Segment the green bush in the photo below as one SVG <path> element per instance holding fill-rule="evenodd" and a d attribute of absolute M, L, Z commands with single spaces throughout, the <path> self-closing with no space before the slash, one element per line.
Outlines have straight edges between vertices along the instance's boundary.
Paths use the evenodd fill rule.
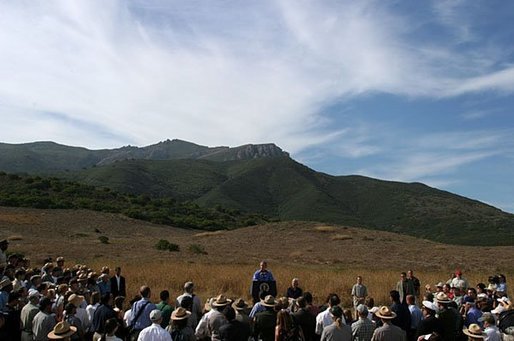
<path fill-rule="evenodd" d="M 206 255 L 208 254 L 205 250 L 203 246 L 199 244 L 190 244 L 189 247 L 189 251 L 190 251 L 195 254 L 199 254 Z"/>
<path fill-rule="evenodd" d="M 164 251 L 167 250 L 171 252 L 177 252 L 180 250 L 179 245 L 172 243 L 171 243 L 167 240 L 162 239 L 158 241 L 155 246 L 156 249 Z"/>
<path fill-rule="evenodd" d="M 109 238 L 106 236 L 102 236 L 104 235 L 100 236 L 99 235 L 98 240 L 103 244 L 109 244 Z"/>

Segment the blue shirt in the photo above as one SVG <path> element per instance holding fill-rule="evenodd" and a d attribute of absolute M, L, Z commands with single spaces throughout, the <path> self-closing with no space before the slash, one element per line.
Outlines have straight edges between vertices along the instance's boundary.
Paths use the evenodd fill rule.
<path fill-rule="evenodd" d="M 103 281 L 98 281 L 97 284 L 101 296 L 102 296 L 107 293 L 111 293 L 111 290 L 110 281 L 105 282 Z"/>
<path fill-rule="evenodd" d="M 130 320 L 128 324 L 129 326 L 133 325 L 135 330 L 141 330 L 152 325 L 152 321 L 150 319 L 150 311 L 157 309 L 156 305 L 152 303 L 146 298 L 142 298 L 142 299 L 134 303 L 132 307 Z M 138 313 L 143 307 L 144 305 L 144 309 L 142 313 Z M 139 314 L 139 316 L 135 322 L 134 321 L 135 317 Z M 146 302 L 150 302 L 147 305 Z"/>
<path fill-rule="evenodd" d="M 251 313 L 250 311 L 249 317 L 253 319 L 257 313 L 262 311 L 266 310 L 266 308 L 261 302 L 257 302 L 252 308 Z"/>
<path fill-rule="evenodd" d="M 260 269 L 256 271 L 253 276 L 252 281 L 259 281 L 270 282 L 275 281 L 271 272 L 267 270 L 261 271 Z"/>
<path fill-rule="evenodd" d="M 480 325 L 478 326 L 482 327 L 482 322 L 479 322 L 478 320 L 482 315 L 482 311 L 478 309 L 475 307 L 471 307 L 468 311 L 466 315 L 466 319 L 465 324 L 466 327 L 469 327 L 469 325 L 474 323 Z"/>
<path fill-rule="evenodd" d="M 8 298 L 9 294 L 5 291 L 0 291 L 0 311 L 4 311 L 6 307 L 7 301 L 8 303 Z"/>

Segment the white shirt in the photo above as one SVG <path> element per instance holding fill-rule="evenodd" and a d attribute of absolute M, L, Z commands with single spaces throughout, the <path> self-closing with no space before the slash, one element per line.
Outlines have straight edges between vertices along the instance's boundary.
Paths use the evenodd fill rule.
<path fill-rule="evenodd" d="M 487 335 L 488 336 L 484 339 L 487 341 L 500 341 L 501 339 L 500 332 L 499 332 L 497 327 L 495 326 L 490 326 L 486 328 L 485 329 L 484 331 Z"/>
<path fill-rule="evenodd" d="M 324 328 L 332 324 L 334 321 L 331 314 L 330 313 L 330 307 L 325 310 L 317 315 L 316 318 L 316 324 L 315 333 L 319 335 L 321 335 L 323 331 Z M 346 323 L 344 316 L 341 317 L 343 324 L 347 324 Z"/>
<path fill-rule="evenodd" d="M 91 304 L 86 307 L 86 310 L 88 318 L 89 325 L 90 327 L 93 320 L 94 313 L 100 304 L 98 303 L 94 304 L 96 305 L 91 305 Z"/>
<path fill-rule="evenodd" d="M 138 339 L 136 340 L 141 341 L 172 341 L 170 333 L 163 329 L 159 324 L 153 323 L 152 324 L 152 325 L 143 329 L 140 333 Z"/>

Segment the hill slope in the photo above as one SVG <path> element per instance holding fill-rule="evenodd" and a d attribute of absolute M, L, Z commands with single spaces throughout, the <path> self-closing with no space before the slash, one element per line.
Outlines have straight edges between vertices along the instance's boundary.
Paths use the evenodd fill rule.
<path fill-rule="evenodd" d="M 473 245 L 514 245 L 514 216 L 488 205 L 447 192 L 438 190 L 419 183 L 412 184 L 384 181 L 358 176 L 332 176 L 314 171 L 287 157 L 277 157 L 238 161 L 218 162 L 203 160 L 179 160 L 157 161 L 131 160 L 66 174 L 72 179 L 96 186 L 109 187 L 118 191 L 160 197 L 172 197 L 181 200 L 192 200 L 203 206 L 210 207 L 221 206 L 242 211 L 258 213 L 284 220 L 304 220 L 334 223 L 398 232 L 437 241 Z"/>

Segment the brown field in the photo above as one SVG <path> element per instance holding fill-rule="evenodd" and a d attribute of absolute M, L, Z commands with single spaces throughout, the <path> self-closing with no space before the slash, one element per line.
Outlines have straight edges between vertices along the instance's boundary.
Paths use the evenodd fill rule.
<path fill-rule="evenodd" d="M 63 255 L 67 260 L 67 264 L 84 263 L 97 270 L 104 265 L 112 267 L 120 264 L 127 279 L 130 295 L 135 294 L 140 285 L 147 284 L 154 288 L 154 299 L 160 290 L 167 289 L 174 295 L 179 293 L 184 282 L 190 279 L 196 283 L 197 293 L 203 298 L 223 292 L 233 297 L 249 297 L 250 278 L 261 259 L 267 259 L 270 267 L 277 280 L 279 292 L 284 292 L 293 277 L 299 277 L 302 289 L 311 291 L 319 304 L 329 292 L 340 293 L 346 306 L 350 304 L 350 291 L 357 275 L 362 275 L 370 293 L 379 302 L 385 303 L 389 292 L 399 278 L 399 272 L 413 269 L 423 285 L 448 279 L 450 272 L 456 268 L 461 268 L 471 284 L 486 282 L 489 275 L 500 272 L 506 273 L 511 295 L 512 293 L 514 247 L 471 247 L 443 244 L 392 233 L 340 226 L 302 222 L 277 223 L 228 231 L 208 232 L 181 229 L 151 224 L 117 215 L 80 210 L 41 210 L 0 207 L 0 238 L 10 238 L 9 251 L 19 252 L 31 258 L 33 266 L 40 265 L 45 257 Z M 165 239 L 180 246 L 180 252 L 157 251 L 154 246 L 159 239 Z M 197 254 L 189 248 L 193 243 L 204 249 L 208 254 Z M 109 244 L 101 244 L 99 236 L 109 237 Z"/>

